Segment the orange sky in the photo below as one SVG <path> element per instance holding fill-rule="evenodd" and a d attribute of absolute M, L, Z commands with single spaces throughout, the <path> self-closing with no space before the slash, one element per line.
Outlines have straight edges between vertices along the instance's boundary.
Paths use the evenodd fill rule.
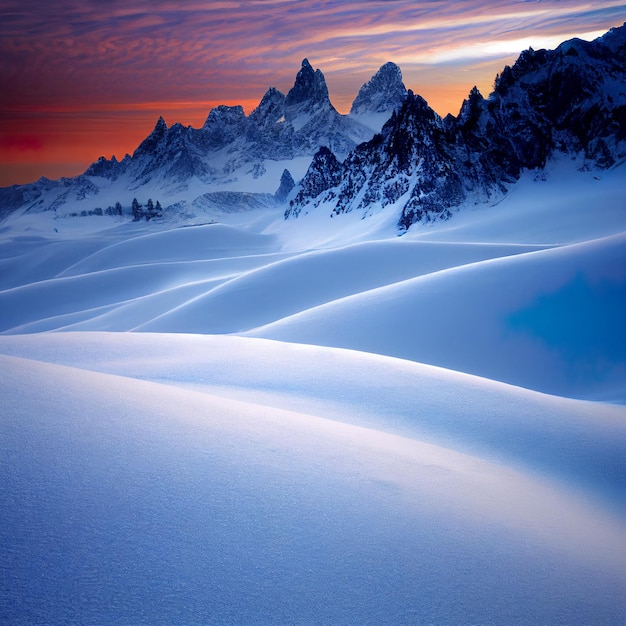
<path fill-rule="evenodd" d="M 168 0 L 111 0 L 107 3 L 35 0 L 26 3 L 13 0 L 0 1 L 0 186 L 32 181 L 43 175 L 53 178 L 78 174 L 100 156 L 131 154 L 162 114 L 167 121 L 201 126 L 212 107 L 218 104 L 242 104 L 248 114 L 271 85 L 287 93 L 304 57 L 324 72 L 334 106 L 346 113 L 360 86 L 385 62 L 394 61 L 402 68 L 405 85 L 424 97 L 439 114 L 456 113 L 473 84 L 488 96 L 495 76 L 525 48 L 553 47 L 574 35 L 589 39 L 623 22 L 626 4 L 612 1 L 526 0 L 463 0 L 455 2 L 397 0 L 342 2 L 335 0 L 312 2 L 303 0 L 193 1 L 178 3 Z"/>

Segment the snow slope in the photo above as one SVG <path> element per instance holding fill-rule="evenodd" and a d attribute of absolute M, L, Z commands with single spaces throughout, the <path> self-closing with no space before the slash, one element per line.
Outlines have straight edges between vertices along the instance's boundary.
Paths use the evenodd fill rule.
<path fill-rule="evenodd" d="M 504 258 L 492 259 L 436 272 L 374 289 L 311 309 L 254 330 L 250 334 L 287 341 L 344 347 L 389 355 L 441 366 L 556 394 L 626 401 L 624 383 L 626 376 L 626 237 L 625 233 L 595 241 Z"/>
<path fill-rule="evenodd" d="M 610 480 L 624 484 L 616 452 L 624 449 L 624 410 L 616 407 L 607 415 L 594 405 L 552 399 L 475 379 L 386 358 L 312 347 L 297 348 L 297 359 L 282 345 L 237 338 L 195 338 L 191 336 L 74 335 L 3 337 L 2 351 L 29 348 L 45 357 L 81 364 L 77 367 L 3 355 L 2 475 L 2 564 L 12 581 L 1 606 L 3 618 L 11 622 L 151 623 L 184 622 L 342 623 L 391 621 L 537 623 L 619 623 L 624 615 L 626 529 L 622 519 L 587 495 L 576 479 L 561 484 L 532 471 L 532 462 L 521 471 L 507 465 L 506 445 L 500 447 L 498 463 L 427 441 L 445 438 L 465 412 L 463 403 L 445 401 L 452 382 L 477 399 L 477 417 L 499 398 L 500 417 L 512 431 L 527 429 L 521 417 L 532 403 L 539 422 L 532 432 L 565 442 L 562 458 L 552 461 L 557 469 L 574 450 L 616 470 Z M 296 371 L 314 389 L 328 391 L 326 362 L 334 363 L 350 383 L 371 368 L 379 386 L 394 385 L 399 373 L 419 383 L 396 391 L 394 409 L 417 417 L 414 434 L 395 435 L 384 417 L 376 427 L 359 425 L 362 399 L 354 395 L 339 402 L 345 420 L 328 417 L 322 405 L 290 390 L 284 394 L 302 402 L 300 412 L 268 403 L 268 395 L 233 400 L 240 383 L 257 395 L 267 384 L 267 372 Z M 243 379 L 230 377 L 231 392 L 214 393 L 212 377 L 223 361 L 243 365 Z M 423 408 L 437 433 L 423 439 L 416 435 Z M 123 376 L 92 372 L 104 362 L 104 369 L 138 370 Z M 421 406 L 419 386 L 429 389 L 430 400 Z M 167 383 L 136 379 L 141 377 L 169 377 Z M 571 440 L 571 421 L 584 431 Z M 593 464 L 578 472 L 593 477 Z M 548 409 L 552 422 L 539 417 Z"/>
<path fill-rule="evenodd" d="M 413 229 L 401 239 L 395 235 L 396 208 L 329 218 L 324 206 L 287 223 L 272 209 L 223 216 L 219 224 L 197 220 L 141 224 L 105 217 L 62 219 L 46 213 L 14 215 L 0 226 L 0 621 L 11 623 L 365 623 L 622 624 L 626 619 L 626 334 L 626 207 L 623 196 L 625 164 L 604 172 L 578 171 L 579 163 L 569 160 L 554 162 L 541 176 L 528 171 L 499 204 L 466 206 L 448 222 Z"/>
<path fill-rule="evenodd" d="M 270 211 L 258 211 L 248 224 L 192 224 L 183 229 L 157 223 L 152 230 L 138 224 L 110 224 L 99 239 L 96 233 L 62 232 L 66 220 L 53 221 L 58 232 L 45 233 L 45 221 L 39 222 L 39 230 L 20 233 L 28 216 L 18 216 L 7 227 L 0 297 L 0 332 L 17 333 L 62 330 L 92 330 L 212 333 L 245 333 L 254 336 L 354 349 L 407 358 L 555 394 L 617 402 L 626 401 L 626 341 L 621 320 L 626 312 L 625 249 L 626 216 L 622 188 L 625 165 L 602 173 L 576 171 L 579 164 L 569 159 L 554 163 L 542 176 L 528 172 L 499 205 L 467 207 L 447 223 L 413 230 L 407 237 L 388 236 L 393 206 L 364 220 L 352 213 L 329 220 L 322 210 L 285 222 Z"/>

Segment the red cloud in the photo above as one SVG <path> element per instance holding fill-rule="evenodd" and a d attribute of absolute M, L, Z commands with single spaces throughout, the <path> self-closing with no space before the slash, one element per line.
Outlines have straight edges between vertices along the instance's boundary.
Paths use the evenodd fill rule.
<path fill-rule="evenodd" d="M 0 147 L 8 152 L 37 152 L 44 149 L 44 143 L 41 138 L 31 134 L 6 134 L 0 136 Z"/>

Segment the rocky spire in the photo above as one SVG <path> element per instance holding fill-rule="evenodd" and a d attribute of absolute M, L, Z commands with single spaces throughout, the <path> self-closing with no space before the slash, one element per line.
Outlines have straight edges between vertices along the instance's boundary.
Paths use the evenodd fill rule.
<path fill-rule="evenodd" d="M 285 100 L 285 95 L 272 86 L 265 94 L 259 104 L 250 115 L 250 120 L 260 128 L 266 128 L 279 121 L 284 116 Z"/>
<path fill-rule="evenodd" d="M 328 108 L 333 109 L 329 99 L 328 91 L 324 76 L 319 69 L 314 70 L 307 59 L 303 59 L 301 68 L 296 77 L 294 85 L 287 95 L 285 101 L 285 117 L 287 121 L 291 121 L 303 113 L 310 113 L 320 109 Z"/>
<path fill-rule="evenodd" d="M 402 81 L 402 76 L 400 68 L 392 62 L 388 62 L 381 67 L 368 83 L 363 85 L 353 103 L 350 111 L 351 115 L 360 115 L 368 113 L 386 113 L 390 115 L 392 111 L 397 109 L 407 97 L 407 90 Z"/>
<path fill-rule="evenodd" d="M 168 128 L 164 118 L 160 116 L 152 132 L 143 141 L 134 152 L 133 157 L 143 154 L 149 154 L 154 152 L 159 144 L 167 134 Z"/>
<path fill-rule="evenodd" d="M 284 169 L 281 178 L 279 187 L 275 193 L 274 196 L 277 201 L 281 202 L 285 201 L 295 186 L 295 182 L 291 174 L 288 169 Z"/>

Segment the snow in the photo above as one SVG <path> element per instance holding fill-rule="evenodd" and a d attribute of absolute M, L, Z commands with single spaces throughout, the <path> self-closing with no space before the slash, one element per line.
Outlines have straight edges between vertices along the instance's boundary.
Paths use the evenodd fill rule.
<path fill-rule="evenodd" d="M 388 111 L 377 113 L 372 112 L 362 113 L 350 113 L 350 118 L 351 118 L 370 129 L 375 133 L 380 133 L 384 124 L 390 119 L 390 113 Z"/>
<path fill-rule="evenodd" d="M 543 176 L 528 171 L 498 205 L 465 206 L 448 222 L 416 227 L 398 238 L 395 207 L 333 217 L 323 204 L 295 220 L 282 220 L 283 207 L 220 215 L 218 224 L 196 217 L 145 224 L 103 217 L 65 219 L 48 213 L 15 214 L 0 224 L 0 563 L 0 620 L 7 623 L 580 623 L 623 624 L 626 617 L 626 333 L 626 208 L 623 197 L 624 164 L 607 171 L 579 171 L 580 163 L 566 159 L 551 163 Z"/>
<path fill-rule="evenodd" d="M 626 237 L 626 233 L 595 241 L 467 264 L 401 281 L 311 308 L 251 331 L 251 335 L 288 341 L 349 348 L 394 356 L 441 366 L 559 395 L 626 401 L 626 333 L 622 322 L 626 311 Z"/>
<path fill-rule="evenodd" d="M 95 372 L 80 368 L 3 356 L 3 397 L 10 399 L 3 422 L 3 503 L 2 545 L 13 579 L 4 616 L 22 615 L 29 621 L 63 621 L 78 617 L 81 622 L 228 621 L 296 622 L 385 620 L 478 621 L 490 616 L 521 623 L 576 619 L 618 623 L 625 607 L 614 591 L 624 587 L 623 550 L 626 538 L 622 522 L 578 493 L 524 472 L 439 445 L 359 425 L 178 386 Z M 617 447 L 616 434 L 623 437 L 624 412 L 593 421 L 593 404 L 591 414 L 580 420 L 596 436 L 593 454 Z M 226 338 L 221 353 L 262 358 L 264 348 L 236 338 Z M 65 337 L 64 358 L 90 354 L 79 335 Z M 377 368 L 383 387 L 404 364 L 391 362 L 389 370 Z M 414 391 L 407 386 L 400 403 L 415 410 Z M 272 346 L 275 358 L 266 365 L 294 365 L 281 360 L 286 350 Z M 360 368 L 360 354 L 336 354 Z M 501 389 L 504 406 L 514 407 L 513 398 Z M 178 370 L 164 351 L 170 377 Z M 314 360 L 330 356 L 310 348 Z M 438 419 L 450 418 L 444 402 Z M 163 337 L 171 345 L 188 339 Z M 316 363 L 316 381 L 326 378 Z M 158 347 L 160 337 L 143 336 Z M 107 350 L 108 337 L 101 337 L 101 350 Z M 133 335 L 125 353 L 133 355 Z M 26 606 L 11 603 L 19 595 Z M 210 373 L 199 360 L 198 371 Z M 298 355 L 306 363 L 308 349 Z"/>
<path fill-rule="evenodd" d="M 576 159 L 562 158 L 549 163 L 545 170 L 525 172 L 500 203 L 492 207 L 481 205 L 462 211 L 444 226 L 424 232 L 416 229 L 408 236 L 447 241 L 490 241 L 495 242 L 510 241 L 552 244 L 579 242 L 602 237 L 626 230 L 626 213 L 623 193 L 625 174 L 625 163 L 608 170 L 581 171 L 582 163 Z"/>

